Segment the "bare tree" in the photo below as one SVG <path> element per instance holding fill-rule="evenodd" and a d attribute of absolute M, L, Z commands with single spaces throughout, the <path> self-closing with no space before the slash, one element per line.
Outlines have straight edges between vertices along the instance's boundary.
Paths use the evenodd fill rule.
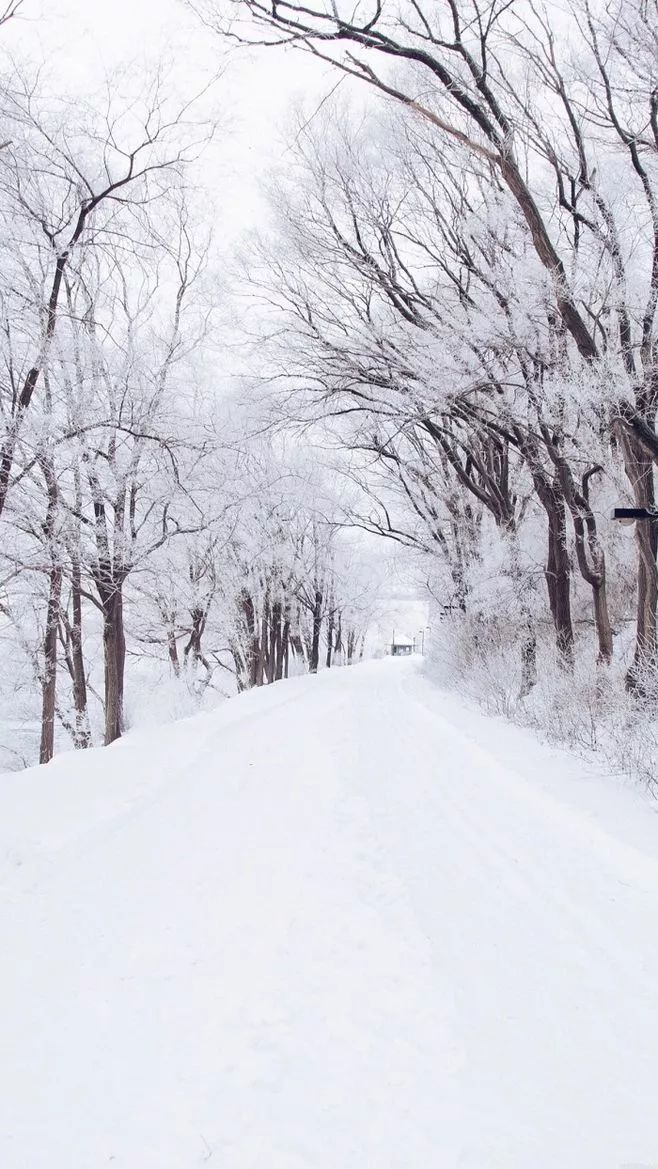
<path fill-rule="evenodd" d="M 196 127 L 193 136 L 188 132 L 189 103 L 172 111 L 158 81 L 147 90 L 140 115 L 132 107 L 128 121 L 125 110 L 116 109 L 111 98 L 101 122 L 87 111 L 76 109 L 76 126 L 67 125 L 65 108 L 48 110 L 31 84 L 17 76 L 3 94 L 3 116 L 12 139 L 0 156 L 0 193 L 15 230 L 20 226 L 24 238 L 15 240 L 18 247 L 28 247 L 32 262 L 21 257 L 16 265 L 27 290 L 21 295 L 33 314 L 36 336 L 25 336 L 23 360 L 11 369 L 10 394 L 1 406 L 5 433 L 0 444 L 0 515 L 4 509 L 18 441 L 35 392 L 45 373 L 62 310 L 65 281 L 88 246 L 98 249 L 115 234 L 118 216 L 144 212 L 150 201 L 162 192 L 197 149 L 201 138 L 208 135 L 207 128 Z"/>
<path fill-rule="evenodd" d="M 501 191 L 524 225 L 527 243 L 547 279 L 555 326 L 578 359 L 599 372 L 610 426 L 616 430 L 625 456 L 628 477 L 638 505 L 654 508 L 653 465 L 657 458 L 655 344 L 658 256 L 656 171 L 651 161 L 657 148 L 655 105 L 655 33 L 648 7 L 639 0 L 597 8 L 587 0 L 570 0 L 570 16 L 582 57 L 575 69 L 543 10 L 532 3 L 522 10 L 501 0 L 450 0 L 443 6 L 413 3 L 393 13 L 378 0 L 349 9 L 338 4 L 263 3 L 259 0 L 234 0 L 232 21 L 226 24 L 212 1 L 195 5 L 210 25 L 229 37 L 270 45 L 289 44 L 313 54 L 398 104 L 408 115 L 411 131 L 426 142 L 429 157 L 441 157 L 444 176 L 450 167 L 477 173 L 494 197 Z M 634 686 L 656 658 L 656 536 L 652 525 L 638 525 L 638 610 L 635 658 L 628 682 Z M 628 268 L 634 249 L 610 195 L 604 169 L 610 163 L 618 177 L 622 159 L 627 193 L 646 232 L 642 278 L 634 261 L 634 287 L 629 287 Z M 585 496 L 580 492 L 577 515 L 588 511 Z"/>

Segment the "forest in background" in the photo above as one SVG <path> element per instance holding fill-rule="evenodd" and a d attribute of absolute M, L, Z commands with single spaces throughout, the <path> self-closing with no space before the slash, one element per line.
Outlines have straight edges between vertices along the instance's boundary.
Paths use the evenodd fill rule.
<path fill-rule="evenodd" d="M 268 53 L 309 53 L 336 71 L 331 90 L 297 117 L 284 163 L 267 176 L 269 214 L 225 263 L 216 246 L 203 178 L 203 154 L 218 133 L 210 92 L 180 99 L 158 72 L 135 87 L 108 84 L 107 102 L 72 103 L 46 90 L 34 70 L 6 66 L 1 92 L 0 206 L 3 222 L 0 483 L 0 598 L 3 724 L 10 711 L 4 766 L 48 760 L 57 746 L 112 742 L 125 726 L 127 679 L 153 660 L 196 701 L 357 657 L 384 604 L 388 557 L 377 548 L 396 548 L 432 597 L 432 662 L 436 676 L 493 709 L 581 749 L 601 748 L 612 766 L 651 781 L 658 765 L 657 526 L 651 519 L 624 529 L 609 519 L 615 504 L 655 509 L 654 465 L 658 457 L 658 18 L 646 0 L 571 0 L 558 6 L 526 0 L 466 0 L 299 4 L 253 0 L 189 0 L 195 29 L 225 47 L 267 43 Z M 239 346 L 244 372 L 225 383 L 228 346 Z"/>

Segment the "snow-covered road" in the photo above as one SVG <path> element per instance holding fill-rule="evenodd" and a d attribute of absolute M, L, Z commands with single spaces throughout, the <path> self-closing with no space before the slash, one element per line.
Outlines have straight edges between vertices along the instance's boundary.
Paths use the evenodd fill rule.
<path fill-rule="evenodd" d="M 658 819 L 649 801 L 533 742 L 529 735 L 470 713 L 419 675 L 414 662 L 382 662 L 285 683 L 233 700 L 217 711 L 91 754 L 60 757 L 47 768 L 0 778 L 1 895 L 0 1168 L 16 1169 L 334 1169 L 658 1169 Z"/>

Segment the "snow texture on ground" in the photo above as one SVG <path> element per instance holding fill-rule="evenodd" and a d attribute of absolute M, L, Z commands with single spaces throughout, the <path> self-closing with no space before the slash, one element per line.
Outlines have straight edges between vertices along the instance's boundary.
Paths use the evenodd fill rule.
<path fill-rule="evenodd" d="M 658 1169 L 658 822 L 651 802 L 516 730 L 475 714 L 420 676 L 415 662 L 387 661 L 290 681 L 231 701 L 215 713 L 131 737 L 107 750 L 59 757 L 49 767 L 1 777 L 0 788 L 1 933 L 0 1167 L 16 1169 L 329 1169 Z"/>

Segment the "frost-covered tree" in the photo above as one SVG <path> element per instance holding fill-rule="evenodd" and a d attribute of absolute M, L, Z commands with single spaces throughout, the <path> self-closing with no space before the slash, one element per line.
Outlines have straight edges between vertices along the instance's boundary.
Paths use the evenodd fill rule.
<path fill-rule="evenodd" d="M 651 699 L 656 684 L 656 524 L 637 523 L 635 571 L 623 533 L 607 522 L 612 503 L 627 501 L 654 508 L 656 377 L 657 240 L 656 13 L 641 2 L 608 4 L 571 0 L 565 20 L 538 6 L 475 0 L 457 4 L 263 4 L 258 0 L 193 3 L 222 36 L 312 53 L 364 87 L 359 105 L 331 97 L 299 118 L 282 173 L 273 183 L 273 224 L 250 249 L 246 286 L 260 299 L 265 378 L 282 387 L 281 408 L 349 451 L 342 470 L 359 487 L 350 521 L 422 555 L 439 614 L 453 614 L 471 676 L 486 672 L 487 655 L 506 661 L 499 680 L 511 703 L 536 703 L 537 682 L 567 691 L 589 673 L 581 704 L 604 702 L 615 652 L 630 692 Z M 632 605 L 636 607 L 634 646 L 627 635 Z"/>

